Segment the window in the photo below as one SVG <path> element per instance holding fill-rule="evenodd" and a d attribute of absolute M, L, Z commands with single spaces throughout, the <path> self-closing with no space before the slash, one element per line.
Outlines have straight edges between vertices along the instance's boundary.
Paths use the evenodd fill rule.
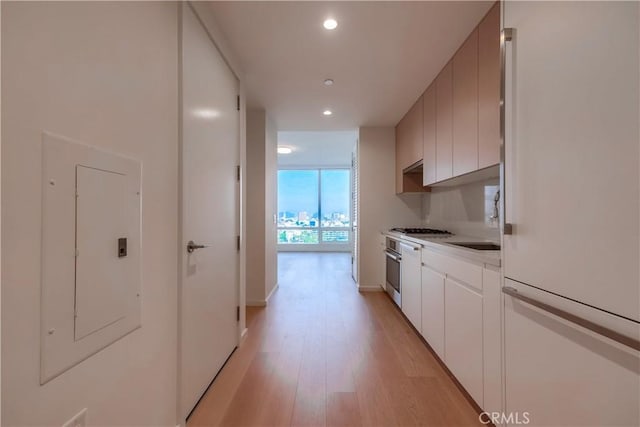
<path fill-rule="evenodd" d="M 278 170 L 278 244 L 348 244 L 350 240 L 350 181 L 351 173 L 350 169 L 301 169 L 297 170 Z"/>

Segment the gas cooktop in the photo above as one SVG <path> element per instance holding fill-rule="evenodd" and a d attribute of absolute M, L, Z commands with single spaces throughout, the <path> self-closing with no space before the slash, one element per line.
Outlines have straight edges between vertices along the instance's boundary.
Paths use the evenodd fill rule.
<path fill-rule="evenodd" d="M 398 233 L 408 234 L 431 235 L 451 235 L 453 234 L 445 230 L 441 230 L 428 228 L 393 228 L 389 231 L 400 232 Z"/>

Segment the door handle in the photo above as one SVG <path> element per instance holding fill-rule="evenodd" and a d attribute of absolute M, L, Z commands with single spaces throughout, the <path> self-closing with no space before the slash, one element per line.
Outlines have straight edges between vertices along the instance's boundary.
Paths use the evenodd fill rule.
<path fill-rule="evenodd" d="M 196 250 L 198 249 L 207 248 L 211 246 L 212 245 L 197 244 L 192 240 L 190 240 L 187 244 L 187 251 L 188 253 L 192 253 Z"/>

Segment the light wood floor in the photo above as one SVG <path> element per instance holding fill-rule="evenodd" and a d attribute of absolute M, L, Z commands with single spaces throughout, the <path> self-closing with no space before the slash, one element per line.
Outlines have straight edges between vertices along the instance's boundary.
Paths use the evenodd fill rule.
<path fill-rule="evenodd" d="M 479 425 L 476 412 L 386 295 L 381 292 L 359 293 L 351 277 L 350 255 L 329 253 L 280 253 L 279 258 L 279 287 L 265 308 L 247 308 L 248 336 L 230 359 L 188 420 L 188 426 L 406 426 L 427 425 L 442 426 Z"/>

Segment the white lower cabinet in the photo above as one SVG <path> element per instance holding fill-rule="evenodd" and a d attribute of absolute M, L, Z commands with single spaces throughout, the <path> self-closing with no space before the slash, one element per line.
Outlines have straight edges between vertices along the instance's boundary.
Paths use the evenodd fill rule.
<path fill-rule="evenodd" d="M 473 398 L 479 406 L 483 408 L 483 332 L 482 328 L 483 306 L 483 300 L 482 295 L 448 276 L 445 281 L 445 362 L 448 367 Z"/>
<path fill-rule="evenodd" d="M 422 267 L 422 335 L 439 357 L 443 360 L 445 356 L 444 351 L 445 330 L 444 325 L 444 312 L 445 308 L 444 303 L 445 276 L 427 267 Z"/>
<path fill-rule="evenodd" d="M 479 406 L 486 412 L 500 413 L 502 409 L 502 310 L 501 277 L 500 268 L 469 261 L 424 247 L 422 251 L 422 334 L 425 339 Z"/>
<path fill-rule="evenodd" d="M 421 332 L 422 327 L 421 314 L 421 251 L 419 246 L 412 245 L 401 243 L 401 252 L 402 256 L 401 269 L 401 310 L 417 330 Z"/>
<path fill-rule="evenodd" d="M 500 273 L 498 269 L 491 269 L 484 267 L 483 272 L 483 314 L 482 318 L 483 336 L 483 362 L 484 396 L 483 409 L 487 412 L 497 413 L 502 411 L 502 349 L 501 342 L 502 306 Z"/>
<path fill-rule="evenodd" d="M 621 426 L 640 426 L 640 353 L 537 308 L 508 296 L 505 299 L 505 378 L 506 414 L 518 415 L 521 420 L 526 416 L 532 426 L 567 425 L 577 426 L 592 425 Z M 545 295 L 532 289 L 525 289 L 526 294 L 542 301 Z M 576 302 L 574 307 L 568 301 L 565 310 L 582 309 Z M 518 284 L 507 284 L 514 287 Z"/>

